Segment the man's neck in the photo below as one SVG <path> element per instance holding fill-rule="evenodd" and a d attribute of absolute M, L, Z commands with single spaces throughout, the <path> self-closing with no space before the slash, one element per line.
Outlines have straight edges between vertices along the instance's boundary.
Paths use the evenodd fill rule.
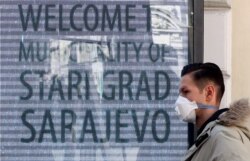
<path fill-rule="evenodd" d="M 196 112 L 197 117 L 196 118 L 196 126 L 198 129 L 212 116 L 217 110 L 215 109 L 197 109 Z"/>
<path fill-rule="evenodd" d="M 206 120 L 208 121 L 205 121 L 199 129 L 198 128 L 197 135 L 201 135 L 200 134 L 204 129 L 209 122 L 210 124 L 210 122 L 215 120 L 218 119 L 219 116 L 223 113 L 229 110 L 227 109 L 229 108 L 223 108 L 225 109 L 220 109 L 215 112 L 212 116 L 209 116 L 211 117 Z"/>

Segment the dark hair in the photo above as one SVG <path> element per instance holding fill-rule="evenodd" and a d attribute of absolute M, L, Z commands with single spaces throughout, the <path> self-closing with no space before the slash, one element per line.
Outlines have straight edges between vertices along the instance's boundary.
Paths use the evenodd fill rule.
<path fill-rule="evenodd" d="M 187 74 L 192 73 L 192 76 L 197 86 L 201 89 L 203 89 L 208 82 L 208 81 L 212 81 L 214 83 L 218 86 L 218 90 L 217 99 L 219 101 L 221 101 L 223 95 L 225 90 L 225 88 L 223 76 L 221 69 L 215 64 L 213 63 L 193 63 L 195 64 L 190 64 L 183 67 L 181 74 L 182 77 Z"/>

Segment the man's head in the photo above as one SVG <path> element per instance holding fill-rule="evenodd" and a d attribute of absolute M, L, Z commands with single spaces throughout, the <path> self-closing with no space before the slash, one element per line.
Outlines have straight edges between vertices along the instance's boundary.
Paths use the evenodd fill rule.
<path fill-rule="evenodd" d="M 224 82 L 222 73 L 220 69 L 216 64 L 210 63 L 195 63 L 193 64 L 185 65 L 181 73 L 181 77 L 180 88 L 179 90 L 181 95 L 187 98 L 191 101 L 196 101 L 197 103 L 201 103 L 215 106 L 219 106 L 223 95 L 225 90 Z"/>

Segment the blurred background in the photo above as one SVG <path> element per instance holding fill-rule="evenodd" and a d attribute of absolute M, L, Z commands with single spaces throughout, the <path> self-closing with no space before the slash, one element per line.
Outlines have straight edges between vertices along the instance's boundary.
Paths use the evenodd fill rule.
<path fill-rule="evenodd" d="M 241 98 L 250 98 L 250 74 L 249 70 L 250 66 L 250 22 L 248 18 L 250 15 L 250 10 L 249 8 L 250 4 L 250 0 L 204 0 L 204 62 L 209 62 L 209 61 L 217 63 L 223 70 L 226 86 L 226 92 L 221 107 L 226 106 L 231 103 L 231 102 Z"/>

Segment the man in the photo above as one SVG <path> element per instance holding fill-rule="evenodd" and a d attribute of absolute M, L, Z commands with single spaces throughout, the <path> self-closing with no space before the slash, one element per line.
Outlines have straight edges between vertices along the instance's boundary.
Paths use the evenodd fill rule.
<path fill-rule="evenodd" d="M 188 151 L 184 159 L 186 161 L 250 161 L 250 106 L 248 100 L 240 100 L 231 105 L 230 108 L 223 109 L 219 109 L 220 104 L 225 88 L 222 72 L 218 66 L 212 63 L 196 63 L 185 66 L 182 71 L 180 85 L 179 89 L 180 95 L 176 102 L 176 110 L 178 114 L 183 121 L 194 123 L 198 129 L 198 137 L 194 144 Z"/>

